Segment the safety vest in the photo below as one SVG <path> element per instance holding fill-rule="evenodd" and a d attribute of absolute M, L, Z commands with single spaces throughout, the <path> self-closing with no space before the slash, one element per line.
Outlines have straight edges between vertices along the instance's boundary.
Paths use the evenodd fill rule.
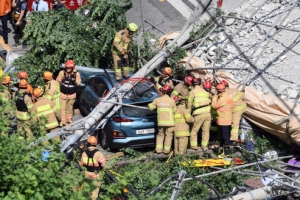
<path fill-rule="evenodd" d="M 225 92 L 218 94 L 218 96 L 213 97 L 212 107 L 216 109 L 218 114 L 217 120 L 217 124 L 223 126 L 231 125 L 232 121 L 233 102 L 232 98 L 226 93 Z"/>
<path fill-rule="evenodd" d="M 210 98 L 210 94 L 198 85 L 196 85 L 194 89 L 189 93 L 188 106 L 188 107 L 191 111 L 192 106 L 194 110 L 193 115 L 197 115 L 205 113 L 209 113 L 211 112 L 211 108 L 210 104 L 211 102 Z"/>
<path fill-rule="evenodd" d="M 176 105 L 174 100 L 167 95 L 165 93 L 162 97 L 158 98 L 155 99 L 152 103 L 148 104 L 148 108 L 151 110 L 153 110 L 157 109 L 158 118 L 157 116 L 158 123 L 158 126 L 175 126 L 174 115 L 173 113 L 177 110 Z"/>
<path fill-rule="evenodd" d="M 87 157 L 82 158 L 83 165 L 85 166 L 88 172 L 99 172 L 101 170 L 101 166 L 99 165 L 98 160 L 94 158 L 95 153 L 99 151 L 98 149 L 95 149 L 91 151 L 89 150 L 85 150 L 84 152 L 86 153 Z"/>
<path fill-rule="evenodd" d="M 64 71 L 64 77 L 61 82 L 61 86 L 60 90 L 63 94 L 67 94 L 67 95 L 76 93 L 76 85 L 75 81 L 76 79 L 76 75 L 77 71 L 76 73 L 71 73 L 67 78 L 66 73 L 66 71 Z M 73 78 L 74 80 L 74 81 L 72 80 Z"/>
<path fill-rule="evenodd" d="M 177 137 L 181 137 L 190 136 L 189 128 L 190 130 L 190 128 L 188 124 L 186 123 L 190 123 L 194 121 L 193 117 L 192 117 L 187 109 L 186 110 L 184 105 L 179 105 L 174 115 L 175 125 L 174 132 L 174 136 Z"/>

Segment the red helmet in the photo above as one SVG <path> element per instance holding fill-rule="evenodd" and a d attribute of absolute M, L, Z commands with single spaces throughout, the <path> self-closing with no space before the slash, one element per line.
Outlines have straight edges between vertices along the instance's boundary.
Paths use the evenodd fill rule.
<path fill-rule="evenodd" d="M 68 68 L 74 68 L 75 66 L 75 62 L 72 60 L 67 60 L 65 64 L 65 67 Z"/>
<path fill-rule="evenodd" d="M 204 88 L 204 89 L 209 90 L 211 90 L 212 86 L 211 82 L 207 81 L 206 81 L 202 84 Z"/>
<path fill-rule="evenodd" d="M 168 85 L 164 85 L 161 89 L 160 87 L 161 92 L 166 93 L 171 92 L 172 88 Z"/>
<path fill-rule="evenodd" d="M 18 78 L 21 79 L 28 79 L 28 75 L 27 72 L 23 71 L 22 71 L 18 73 Z"/>
<path fill-rule="evenodd" d="M 194 78 L 193 80 L 193 84 L 196 85 L 200 85 L 201 83 L 201 79 L 199 78 Z"/>
<path fill-rule="evenodd" d="M 175 96 L 174 99 L 176 103 L 178 103 L 182 101 L 182 98 L 178 97 L 180 96 Z"/>
<path fill-rule="evenodd" d="M 226 87 L 229 87 L 229 83 L 225 80 L 223 80 L 219 83 L 222 84 Z"/>
<path fill-rule="evenodd" d="M 172 76 L 172 71 L 173 71 L 171 67 L 166 67 L 162 69 L 161 72 L 166 75 Z"/>
<path fill-rule="evenodd" d="M 224 92 L 225 90 L 225 85 L 221 84 L 220 84 L 216 86 L 216 90 L 219 92 Z"/>
<path fill-rule="evenodd" d="M 185 84 L 191 86 L 193 83 L 193 77 L 191 76 L 186 76 L 184 80 Z"/>

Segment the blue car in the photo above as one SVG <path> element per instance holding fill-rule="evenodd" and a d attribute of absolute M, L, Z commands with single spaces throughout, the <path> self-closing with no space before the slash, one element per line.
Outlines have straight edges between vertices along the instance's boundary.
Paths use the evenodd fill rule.
<path fill-rule="evenodd" d="M 155 134 L 157 134 L 157 115 L 156 111 L 152 111 L 135 107 L 122 106 L 122 107 L 107 123 L 103 130 L 98 130 L 96 135 L 100 144 L 104 149 L 111 148 L 117 149 L 126 147 L 139 148 L 153 146 L 155 145 Z M 114 72 L 110 70 L 104 72 L 88 73 L 80 72 L 84 83 L 79 92 L 78 99 L 78 107 L 83 115 L 88 115 L 108 92 L 115 86 L 119 84 L 114 77 Z M 149 88 L 150 84 L 146 82 L 136 84 L 135 88 L 141 87 L 146 84 L 148 86 L 148 90 L 140 96 L 136 95 L 136 90 L 131 90 L 123 99 L 123 104 L 137 105 L 138 106 L 147 108 L 148 103 L 150 103 L 156 98 L 160 97 L 159 92 L 153 87 Z"/>

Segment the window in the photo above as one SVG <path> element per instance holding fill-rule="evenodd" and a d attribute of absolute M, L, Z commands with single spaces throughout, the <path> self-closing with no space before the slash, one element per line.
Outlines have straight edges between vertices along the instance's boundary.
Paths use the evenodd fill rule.
<path fill-rule="evenodd" d="M 99 77 L 94 77 L 96 78 L 91 78 L 88 83 L 89 86 L 93 91 L 94 92 L 101 98 L 108 90 L 108 88 L 105 82 Z"/>

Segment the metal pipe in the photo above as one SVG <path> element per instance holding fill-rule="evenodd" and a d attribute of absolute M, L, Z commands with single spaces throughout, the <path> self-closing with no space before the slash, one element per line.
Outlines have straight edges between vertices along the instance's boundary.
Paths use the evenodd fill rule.
<path fill-rule="evenodd" d="M 140 0 L 140 5 L 141 15 L 142 19 L 145 19 L 144 18 L 143 15 L 143 11 L 142 0 Z M 142 20 L 142 25 L 143 35 L 145 31 L 144 21 Z"/>
<path fill-rule="evenodd" d="M 149 20 L 143 19 L 146 23 L 150 24 L 151 26 L 164 34 L 166 34 L 166 32 L 162 30 L 155 25 L 148 21 Z"/>
<path fill-rule="evenodd" d="M 240 68 L 225 68 L 219 67 L 215 68 L 211 67 L 205 67 L 203 68 L 196 68 L 186 69 L 186 71 L 191 71 L 204 70 L 208 70 L 212 69 L 219 70 L 219 69 L 226 70 L 240 70 Z M 249 69 L 244 69 L 247 70 Z"/>
<path fill-rule="evenodd" d="M 279 175 L 288 179 L 299 184 L 300 186 L 300 181 L 298 181 L 292 178 L 281 173 L 274 169 L 271 170 L 273 171 Z"/>
<path fill-rule="evenodd" d="M 264 22 L 261 22 L 253 20 L 242 18 L 241 17 L 229 16 L 222 15 L 221 17 L 224 18 L 230 18 L 242 20 L 249 22 L 253 22 L 254 23 L 263 25 L 267 26 L 272 27 L 272 25 Z M 288 28 L 282 26 L 276 25 L 275 28 L 278 29 L 282 29 L 296 32 L 300 32 L 300 30 L 296 29 Z"/>
<path fill-rule="evenodd" d="M 241 169 L 242 168 L 256 165 L 257 163 L 262 164 L 260 163 L 265 163 L 278 160 L 290 158 L 295 157 L 292 155 L 288 156 L 285 156 L 272 159 L 269 160 L 256 162 L 247 164 L 240 166 L 236 166 L 228 169 L 224 169 L 219 171 L 213 172 L 208 173 L 196 176 L 197 178 L 202 177 L 206 177 L 208 176 L 217 174 L 230 171 L 237 169 Z M 185 181 L 192 180 L 192 178 L 186 178 L 182 181 Z M 177 182 L 172 182 L 169 184 L 173 184 Z"/>

